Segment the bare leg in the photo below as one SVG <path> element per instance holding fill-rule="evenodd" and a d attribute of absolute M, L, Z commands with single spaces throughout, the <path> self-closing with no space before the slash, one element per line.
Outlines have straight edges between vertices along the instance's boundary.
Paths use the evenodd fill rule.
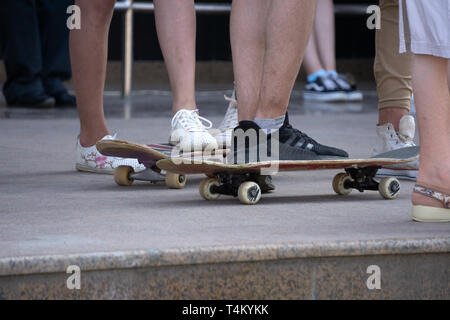
<path fill-rule="evenodd" d="M 315 1 L 307 0 L 272 0 L 270 5 L 265 34 L 266 34 L 266 52 L 264 60 L 264 68 L 261 89 L 256 117 L 261 119 L 274 118 L 285 115 L 288 105 L 291 93 L 307 46 L 311 31 L 313 21 L 315 6 Z"/>
<path fill-rule="evenodd" d="M 326 71 L 336 70 L 335 43 L 335 22 L 333 0 L 317 0 L 316 15 L 314 25 L 314 34 L 321 63 Z"/>
<path fill-rule="evenodd" d="M 195 68 L 196 16 L 195 12 L 194 1 L 162 0 L 155 0 L 155 18 L 159 41 L 164 57 L 169 76 L 174 98 L 172 106 L 174 114 L 181 109 L 193 110 L 197 108 L 195 100 Z"/>
<path fill-rule="evenodd" d="M 322 65 L 320 60 L 315 37 L 314 32 L 312 32 L 311 36 L 308 43 L 303 62 L 303 66 L 307 75 L 310 75 L 320 70 L 324 69 L 323 65 Z"/>
<path fill-rule="evenodd" d="M 81 145 L 85 147 L 93 145 L 103 137 L 109 133 L 104 116 L 103 107 L 103 95 L 106 72 L 108 37 L 109 25 L 113 14 L 114 0 L 77 0 L 76 3 L 81 9 L 82 15 L 82 25 L 80 30 L 72 30 L 70 36 L 70 50 L 74 84 L 77 100 L 78 110 L 80 121 L 80 135 L 79 137 Z"/>
<path fill-rule="evenodd" d="M 450 192 L 450 97 L 447 80 L 447 69 L 449 64 L 447 59 L 424 55 L 415 55 L 413 71 L 413 85 L 416 103 L 421 146 L 420 163 L 420 168 L 418 180 L 418 185 L 433 186 Z M 431 206 L 437 206 L 438 202 L 418 194 L 413 194 L 412 203 Z"/>
<path fill-rule="evenodd" d="M 384 108 L 379 110 L 379 121 L 378 125 L 383 125 L 389 123 L 391 123 L 394 127 L 397 132 L 399 129 L 400 120 L 403 116 L 408 115 L 409 111 L 409 110 L 405 108 L 393 107 L 386 107 Z"/>
<path fill-rule="evenodd" d="M 239 106 L 238 110 L 239 114 L 239 120 L 254 120 L 258 106 L 258 99 L 261 86 L 266 43 L 264 34 L 266 17 L 267 17 L 270 0 L 234 0 L 232 4 L 232 11 L 230 21 L 230 33 L 233 59 L 233 63 L 236 91 Z"/>
<path fill-rule="evenodd" d="M 449 63 L 447 70 L 448 75 L 447 73 L 447 76 L 448 84 L 449 92 L 450 90 L 450 65 Z"/>

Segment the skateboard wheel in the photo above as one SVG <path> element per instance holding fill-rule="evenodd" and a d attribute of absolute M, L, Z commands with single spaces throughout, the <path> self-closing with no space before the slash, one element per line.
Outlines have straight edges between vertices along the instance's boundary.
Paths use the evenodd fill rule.
<path fill-rule="evenodd" d="M 114 174 L 114 179 L 118 186 L 130 186 L 134 183 L 134 179 L 130 178 L 130 173 L 134 173 L 134 169 L 132 167 L 128 166 L 120 166 L 115 169 Z"/>
<path fill-rule="evenodd" d="M 348 181 L 352 181 L 352 179 L 348 174 L 344 173 L 338 173 L 334 178 L 332 183 L 333 189 L 338 195 L 346 196 L 350 194 L 352 190 L 351 188 L 347 188 L 344 184 Z"/>
<path fill-rule="evenodd" d="M 178 174 L 167 172 L 165 178 L 165 180 L 166 184 L 169 189 L 183 189 L 186 184 L 187 179 L 185 175 Z"/>
<path fill-rule="evenodd" d="M 384 178 L 380 181 L 379 186 L 379 191 L 380 195 L 386 199 L 390 200 L 398 198 L 400 191 L 400 183 L 398 179 L 393 177 L 388 177 L 390 178 Z"/>
<path fill-rule="evenodd" d="M 218 179 L 214 178 L 208 178 L 203 180 L 200 184 L 199 189 L 200 194 L 205 200 L 214 201 L 212 200 L 217 200 L 219 198 L 220 194 L 212 192 L 211 189 L 212 186 L 216 186 L 218 187 L 220 185 Z"/>
<path fill-rule="evenodd" d="M 259 185 L 257 183 L 253 182 L 244 182 L 239 186 L 238 193 L 238 197 L 241 202 L 241 203 L 251 205 L 257 204 L 260 201 L 261 197 L 261 189 Z"/>

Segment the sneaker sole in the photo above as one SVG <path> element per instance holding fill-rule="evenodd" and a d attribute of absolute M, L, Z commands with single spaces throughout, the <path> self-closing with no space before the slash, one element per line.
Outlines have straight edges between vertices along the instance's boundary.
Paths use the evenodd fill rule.
<path fill-rule="evenodd" d="M 363 100 L 363 94 L 360 92 L 352 92 L 347 94 L 347 101 L 354 102 L 358 102 Z"/>
<path fill-rule="evenodd" d="M 113 175 L 114 173 L 114 169 L 104 169 L 92 168 L 92 167 L 80 164 L 77 163 L 75 167 L 77 171 L 84 172 L 94 173 L 99 174 L 106 174 Z"/>
<path fill-rule="evenodd" d="M 450 222 L 450 209 L 441 208 L 425 206 L 417 205 L 413 205 L 413 213 L 412 217 L 414 221 L 421 222 Z"/>
<path fill-rule="evenodd" d="M 382 168 L 377 172 L 376 177 L 396 177 L 400 179 L 415 181 L 417 180 L 418 172 L 418 170 L 404 169 L 388 169 Z"/>
<path fill-rule="evenodd" d="M 331 102 L 343 102 L 348 100 L 348 98 L 347 94 L 342 92 L 332 93 L 320 93 L 304 92 L 303 96 L 304 100 L 309 101 Z"/>

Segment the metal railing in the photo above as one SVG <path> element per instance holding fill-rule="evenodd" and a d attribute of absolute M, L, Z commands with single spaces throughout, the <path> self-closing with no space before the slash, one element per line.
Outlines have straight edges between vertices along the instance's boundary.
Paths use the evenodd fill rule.
<path fill-rule="evenodd" d="M 122 85 L 121 92 L 124 99 L 130 98 L 132 93 L 133 63 L 133 31 L 134 12 L 154 12 L 154 4 L 149 2 L 135 2 L 131 0 L 121 1 L 115 3 L 115 10 L 124 13 L 124 41 L 123 48 L 122 71 Z M 361 16 L 366 14 L 367 4 L 337 4 L 335 7 L 335 14 L 338 15 Z M 231 9 L 231 4 L 195 4 L 196 13 L 213 15 L 230 13 Z"/>

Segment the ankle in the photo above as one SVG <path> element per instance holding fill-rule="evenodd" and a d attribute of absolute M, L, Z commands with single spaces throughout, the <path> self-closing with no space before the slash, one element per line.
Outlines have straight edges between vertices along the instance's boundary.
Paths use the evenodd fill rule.
<path fill-rule="evenodd" d="M 93 146 L 104 137 L 107 135 L 109 135 L 109 131 L 105 130 L 107 131 L 103 131 L 94 133 L 85 134 L 87 133 L 80 133 L 79 137 L 80 145 L 83 147 L 89 147 Z"/>
<path fill-rule="evenodd" d="M 174 101 L 173 105 L 172 106 L 173 114 L 175 115 L 178 111 L 183 110 L 196 110 L 198 109 L 196 104 L 195 101 Z"/>

